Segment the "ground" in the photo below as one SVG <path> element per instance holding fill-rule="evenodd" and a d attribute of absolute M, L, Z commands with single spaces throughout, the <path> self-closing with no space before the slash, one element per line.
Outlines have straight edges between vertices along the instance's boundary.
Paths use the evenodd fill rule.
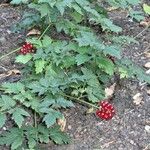
<path fill-rule="evenodd" d="M 85 115 L 85 113 L 88 108 L 80 104 L 76 104 L 76 107 L 63 112 L 67 120 L 66 131 L 73 139 L 72 143 L 68 145 L 58 146 L 51 143 L 47 145 L 40 145 L 40 149 L 45 150 L 150 150 L 150 131 L 145 130 L 145 126 L 150 126 L 150 95 L 147 94 L 147 89 L 150 88 L 147 84 L 140 83 L 136 80 L 124 79 L 120 81 L 120 84 L 115 91 L 115 95 L 112 101 L 115 107 L 117 112 L 115 116 L 112 120 L 108 121 L 103 121 L 96 117 L 95 114 L 91 114 Z M 118 15 L 118 12 L 114 12 L 111 16 L 119 26 L 123 27 L 123 34 L 125 35 L 138 36 L 136 38 L 139 42 L 139 44 L 133 44 L 129 45 L 124 48 L 124 55 L 127 57 L 132 59 L 138 65 L 142 66 L 149 61 L 149 58 L 145 57 L 144 52 L 149 49 L 150 44 L 150 29 L 144 30 L 145 27 L 140 27 L 138 22 L 133 22 L 128 18 L 127 18 L 125 13 L 123 12 Z M 12 7 L 8 5 L 0 5 L 0 56 L 18 47 L 18 43 L 24 39 L 24 35 L 17 33 L 15 34 L 10 31 L 10 26 L 19 20 L 22 12 L 18 7 Z M 0 61 L 0 75 L 6 71 L 20 67 L 13 63 L 14 54 Z M 138 105 L 133 104 L 133 96 L 138 93 L 141 93 L 143 97 L 142 103 Z M 14 80 L 18 80 L 18 77 L 14 76 L 10 76 L 6 78 L 0 76 L 0 83 L 7 81 L 13 82 Z M 8 150 L 8 148 L 0 147 L 1 150 Z M 7 129 L 11 124 L 6 124 L 5 128 Z"/>

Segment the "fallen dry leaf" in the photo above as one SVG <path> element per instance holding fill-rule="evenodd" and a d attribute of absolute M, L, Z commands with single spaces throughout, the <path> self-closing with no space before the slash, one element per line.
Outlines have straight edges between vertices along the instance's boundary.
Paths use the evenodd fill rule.
<path fill-rule="evenodd" d="M 116 85 L 116 83 L 114 83 L 114 84 L 107 88 L 105 88 L 105 96 L 108 98 L 112 97 L 114 93 Z"/>
<path fill-rule="evenodd" d="M 8 72 L 1 74 L 0 73 L 0 78 L 3 78 L 8 77 L 12 75 L 20 75 L 21 73 L 19 70 L 15 69 L 11 70 L 8 71 Z"/>
<path fill-rule="evenodd" d="M 147 94 L 150 95 L 150 88 L 148 91 L 147 89 Z"/>
<path fill-rule="evenodd" d="M 140 26 L 149 27 L 150 25 L 150 18 L 148 17 L 146 18 L 145 19 L 145 20 L 140 22 Z"/>
<path fill-rule="evenodd" d="M 108 6 L 107 11 L 113 11 L 119 9 L 116 7 L 109 7 Z"/>
<path fill-rule="evenodd" d="M 14 75 L 20 75 L 22 73 L 17 69 L 12 69 L 14 70 L 10 70 L 7 72 L 7 76 Z"/>
<path fill-rule="evenodd" d="M 40 31 L 36 29 L 34 29 L 30 30 L 27 34 L 27 36 L 34 35 L 40 35 L 42 33 Z"/>
<path fill-rule="evenodd" d="M 148 62 L 143 66 L 146 68 L 150 68 L 150 62 Z"/>
<path fill-rule="evenodd" d="M 57 119 L 57 123 L 60 127 L 60 130 L 63 132 L 65 130 L 66 124 L 66 120 L 64 116 L 63 118 L 59 119 L 61 118 Z"/>
<path fill-rule="evenodd" d="M 93 107 L 92 107 L 88 109 L 87 108 L 86 114 L 90 114 L 94 112 L 95 112 L 95 111 Z"/>
<path fill-rule="evenodd" d="M 143 98 L 141 93 L 137 93 L 137 94 L 133 96 L 133 103 L 136 105 L 140 105 L 142 101 Z"/>
<path fill-rule="evenodd" d="M 146 52 L 145 55 L 145 57 L 150 58 L 150 52 Z"/>

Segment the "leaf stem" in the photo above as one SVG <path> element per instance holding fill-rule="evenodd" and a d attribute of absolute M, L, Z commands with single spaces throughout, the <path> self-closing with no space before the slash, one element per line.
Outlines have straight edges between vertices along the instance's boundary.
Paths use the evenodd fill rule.
<path fill-rule="evenodd" d="M 6 54 L 1 56 L 0 59 L 0 60 L 14 53 L 18 51 L 21 47 L 18 48 Z"/>
<path fill-rule="evenodd" d="M 36 111 L 34 111 L 34 126 L 36 129 L 37 125 L 37 120 Z"/>
<path fill-rule="evenodd" d="M 50 23 L 45 30 L 43 32 L 39 38 L 39 40 L 42 38 L 47 31 L 51 25 Z"/>
<path fill-rule="evenodd" d="M 88 105 L 93 107 L 97 109 L 99 109 L 99 107 L 86 101 L 82 100 L 79 98 L 74 97 L 69 95 L 63 94 L 62 95 L 72 99 L 80 102 Z"/>

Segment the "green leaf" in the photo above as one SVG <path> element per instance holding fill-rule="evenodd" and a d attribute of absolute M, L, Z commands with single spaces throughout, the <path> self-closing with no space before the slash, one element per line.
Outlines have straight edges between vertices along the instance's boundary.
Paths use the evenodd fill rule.
<path fill-rule="evenodd" d="M 13 93 L 17 94 L 20 93 L 24 93 L 25 89 L 25 87 L 22 83 L 18 82 L 14 83 L 3 83 L 2 86 L 5 90 L 6 93 Z"/>
<path fill-rule="evenodd" d="M 65 108 L 70 107 L 74 107 L 74 103 L 73 105 L 72 101 L 67 100 L 62 97 L 57 99 L 56 100 L 56 107 L 58 104 L 58 107 L 62 107 Z"/>
<path fill-rule="evenodd" d="M 77 56 L 76 54 L 75 60 L 76 58 L 76 62 L 78 66 L 85 63 L 86 62 L 87 62 L 91 59 L 90 56 L 89 56 L 85 54 L 78 54 Z"/>
<path fill-rule="evenodd" d="M 49 134 L 49 129 L 44 126 L 40 125 L 38 127 L 38 136 L 41 143 L 48 143 L 50 141 L 49 136 L 50 132 Z"/>
<path fill-rule="evenodd" d="M 118 70 L 120 74 L 120 79 L 125 78 L 129 77 L 128 76 L 128 72 L 125 68 L 121 67 L 120 66 Z"/>
<path fill-rule="evenodd" d="M 39 11 L 41 15 L 41 18 L 46 17 L 44 16 L 50 15 L 50 10 L 51 10 L 50 6 L 46 3 L 38 4 L 32 3 L 28 5 L 30 9 L 31 8 L 35 9 Z"/>
<path fill-rule="evenodd" d="M 99 101 L 99 100 L 104 98 L 104 89 L 102 89 L 102 86 L 101 86 L 97 77 L 92 71 L 92 70 L 86 68 L 82 68 L 82 71 L 84 75 L 84 77 L 86 80 L 86 82 L 88 85 L 86 89 L 86 92 L 88 96 L 88 100 L 94 102 L 94 103 Z"/>
<path fill-rule="evenodd" d="M 106 18 L 103 18 L 101 21 L 102 26 L 103 30 L 109 30 L 117 33 L 122 31 L 122 28 L 118 26 L 113 24 L 113 23 L 110 19 Z"/>
<path fill-rule="evenodd" d="M 15 106 L 16 104 L 16 102 L 10 97 L 6 95 L 1 95 L 0 101 L 0 105 L 1 111 L 8 110 Z"/>
<path fill-rule="evenodd" d="M 30 149 L 32 149 L 36 146 L 37 142 L 38 138 L 37 140 L 38 136 L 38 131 L 36 127 L 29 126 L 25 128 L 26 132 L 26 136 L 28 141 L 28 145 Z"/>
<path fill-rule="evenodd" d="M 143 8 L 145 12 L 146 13 L 150 15 L 150 6 L 146 4 L 143 4 Z"/>
<path fill-rule="evenodd" d="M 48 128 L 55 124 L 56 123 L 56 119 L 61 118 L 63 117 L 61 113 L 55 110 L 51 109 L 41 109 L 41 113 L 42 112 L 48 113 L 44 116 L 43 121 L 43 123 L 44 121 L 47 127 Z"/>
<path fill-rule="evenodd" d="M 35 60 L 35 68 L 36 74 L 38 74 L 42 72 L 45 66 L 46 62 L 46 61 L 42 59 L 37 59 L 39 60 Z"/>
<path fill-rule="evenodd" d="M 71 142 L 71 141 L 69 136 L 61 131 L 59 126 L 57 126 L 55 127 L 50 129 L 50 138 L 57 144 L 64 144 L 62 143 L 67 144 Z"/>
<path fill-rule="evenodd" d="M 143 12 L 139 11 L 130 10 L 129 14 L 131 18 L 136 20 L 139 21 L 144 20 Z"/>
<path fill-rule="evenodd" d="M 72 4 L 73 0 L 60 0 L 60 1 L 56 3 L 56 6 L 59 11 L 60 11 L 61 15 L 63 15 L 66 7 L 69 6 L 67 7 L 71 7 L 71 2 Z"/>
<path fill-rule="evenodd" d="M 30 114 L 23 109 L 21 108 L 15 108 L 13 112 L 12 113 L 12 118 L 18 126 L 20 129 L 22 125 L 24 120 L 24 116 L 30 116 Z"/>
<path fill-rule="evenodd" d="M 20 147 L 23 143 L 24 138 L 23 131 L 22 129 L 15 128 L 11 128 L 11 129 L 7 131 L 0 135 L 0 145 L 5 145 L 10 146 L 11 144 L 11 149 L 14 150 L 15 150 Z"/>
<path fill-rule="evenodd" d="M 33 93 L 39 93 L 39 95 L 41 95 L 45 93 L 48 89 L 40 84 L 38 81 L 37 81 L 30 83 L 27 87 L 32 90 Z"/>
<path fill-rule="evenodd" d="M 29 2 L 29 0 L 12 0 L 11 3 L 12 4 L 16 4 L 17 5 L 22 3 L 25 4 Z"/>
<path fill-rule="evenodd" d="M 38 3 L 47 3 L 52 7 L 54 7 L 55 3 L 56 5 L 56 0 L 39 0 Z"/>
<path fill-rule="evenodd" d="M 121 58 L 121 51 L 118 47 L 114 46 L 106 46 L 104 50 L 104 54 L 108 54 L 115 57 L 119 59 Z"/>
<path fill-rule="evenodd" d="M 43 38 L 42 43 L 44 47 L 47 47 L 51 45 L 52 41 L 52 40 L 49 36 L 45 35 Z"/>
<path fill-rule="evenodd" d="M 4 125 L 7 119 L 5 114 L 0 113 L 0 127 L 1 129 Z"/>
<path fill-rule="evenodd" d="M 112 75 L 114 74 L 114 71 L 115 67 L 112 61 L 108 59 L 103 57 L 99 57 L 97 60 L 98 67 L 104 69 L 104 70 L 107 74 Z"/>
<path fill-rule="evenodd" d="M 15 62 L 25 64 L 31 60 L 32 59 L 32 55 L 30 54 L 26 54 L 28 55 L 21 55 L 17 56 Z"/>

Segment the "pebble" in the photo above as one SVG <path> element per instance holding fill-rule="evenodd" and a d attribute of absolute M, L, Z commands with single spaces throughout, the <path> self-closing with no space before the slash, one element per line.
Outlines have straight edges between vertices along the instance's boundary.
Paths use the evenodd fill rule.
<path fill-rule="evenodd" d="M 147 126 L 146 124 L 145 129 L 149 134 L 150 132 L 150 126 L 148 125 Z"/>
<path fill-rule="evenodd" d="M 68 129 L 71 130 L 72 128 L 72 126 L 70 125 L 68 125 Z"/>

